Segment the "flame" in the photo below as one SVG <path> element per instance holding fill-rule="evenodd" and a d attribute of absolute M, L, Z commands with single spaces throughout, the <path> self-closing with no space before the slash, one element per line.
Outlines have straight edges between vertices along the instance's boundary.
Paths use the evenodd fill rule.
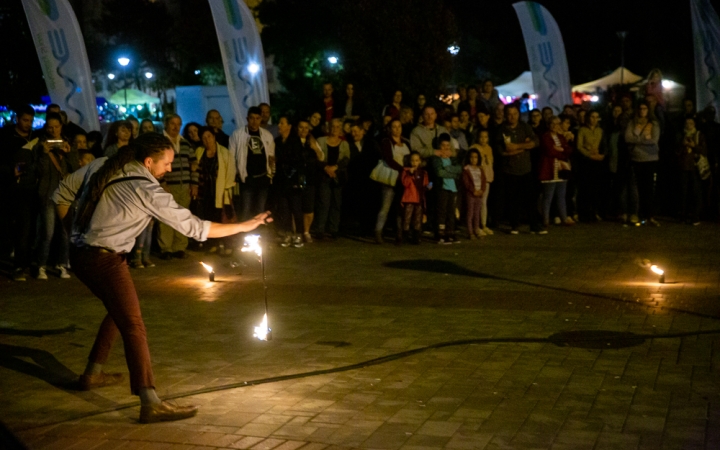
<path fill-rule="evenodd" d="M 254 328 L 254 332 L 253 336 L 258 339 L 263 341 L 267 340 L 268 335 L 269 331 L 267 314 L 265 313 L 262 321 L 260 325 Z"/>
<path fill-rule="evenodd" d="M 658 275 L 663 275 L 664 273 L 665 272 L 656 265 L 652 265 L 650 268 L 652 272 L 653 272 Z"/>
<path fill-rule="evenodd" d="M 212 273 L 214 271 L 213 267 L 209 265 L 204 263 L 205 262 L 200 262 L 200 264 L 209 272 L 207 273 Z"/>
<path fill-rule="evenodd" d="M 260 235 L 248 235 L 244 237 L 245 243 L 241 250 L 243 252 L 254 252 L 258 257 L 262 257 L 262 248 L 260 244 Z"/>

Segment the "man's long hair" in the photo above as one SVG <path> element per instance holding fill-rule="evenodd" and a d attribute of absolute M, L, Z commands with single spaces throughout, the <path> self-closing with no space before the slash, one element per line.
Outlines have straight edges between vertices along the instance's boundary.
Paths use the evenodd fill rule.
<path fill-rule="evenodd" d="M 119 149 L 117 153 L 106 161 L 90 178 L 85 187 L 80 190 L 80 194 L 88 193 L 81 197 L 75 219 L 75 228 L 83 233 L 87 230 L 97 205 L 106 186 L 111 179 L 129 163 L 135 160 L 143 163 L 149 157 L 156 161 L 163 156 L 165 150 L 173 148 L 171 141 L 163 135 L 158 133 L 145 133 L 127 145 Z"/>

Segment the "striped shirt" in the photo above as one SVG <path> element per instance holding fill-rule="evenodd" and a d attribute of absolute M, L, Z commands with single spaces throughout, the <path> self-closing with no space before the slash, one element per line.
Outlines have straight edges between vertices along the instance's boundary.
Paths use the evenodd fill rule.
<path fill-rule="evenodd" d="M 185 140 L 182 136 L 178 135 L 176 139 L 172 139 L 165 131 L 164 134 L 173 143 L 173 147 L 175 151 L 175 156 L 172 165 L 172 171 L 165 175 L 164 182 L 168 185 L 196 184 L 192 179 L 192 168 L 193 164 L 196 160 L 195 152 L 187 140 Z"/>

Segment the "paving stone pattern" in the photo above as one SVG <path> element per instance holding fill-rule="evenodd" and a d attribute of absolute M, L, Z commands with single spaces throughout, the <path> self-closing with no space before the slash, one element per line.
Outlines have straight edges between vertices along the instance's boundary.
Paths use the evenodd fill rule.
<path fill-rule="evenodd" d="M 156 268 L 133 271 L 145 317 L 158 392 L 180 404 L 200 404 L 200 413 L 192 419 L 172 423 L 138 425 L 138 406 L 126 383 L 89 392 L 74 391 L 68 383 L 81 372 L 105 309 L 77 279 L 20 282 L 0 281 L 0 421 L 31 449 L 184 449 L 219 448 L 293 450 L 348 449 L 720 449 L 719 353 L 715 349 L 720 343 L 720 245 L 717 225 L 704 224 L 697 228 L 665 223 L 659 228 L 624 228 L 612 223 L 565 228 L 553 227 L 547 236 L 501 234 L 453 245 L 379 246 L 348 238 L 288 250 L 268 244 L 266 256 L 272 342 L 254 341 L 252 331 L 264 312 L 259 263 L 245 253 L 240 267 L 230 267 L 230 259 L 192 253 L 187 261 L 159 261 Z M 121 342 L 116 343 L 106 369 L 127 374 Z M 663 285 L 641 262 L 646 258 L 668 270 Z M 199 260 L 216 265 L 216 283 L 208 282 Z M 353 366 L 380 358 L 376 363 Z"/>

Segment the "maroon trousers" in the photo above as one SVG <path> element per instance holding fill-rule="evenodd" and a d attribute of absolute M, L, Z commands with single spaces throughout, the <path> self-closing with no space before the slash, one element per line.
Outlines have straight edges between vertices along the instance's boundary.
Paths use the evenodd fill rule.
<path fill-rule="evenodd" d="M 137 396 L 141 388 L 154 388 L 154 381 L 145 327 L 142 317 L 138 297 L 126 261 L 126 255 L 113 253 L 106 250 L 92 247 L 78 248 L 71 245 L 70 258 L 72 269 L 78 277 L 103 303 L 108 313 L 102 322 L 89 357 L 91 363 L 105 364 L 114 342 L 120 334 L 123 340 L 127 365 L 130 373 L 131 393 Z"/>

